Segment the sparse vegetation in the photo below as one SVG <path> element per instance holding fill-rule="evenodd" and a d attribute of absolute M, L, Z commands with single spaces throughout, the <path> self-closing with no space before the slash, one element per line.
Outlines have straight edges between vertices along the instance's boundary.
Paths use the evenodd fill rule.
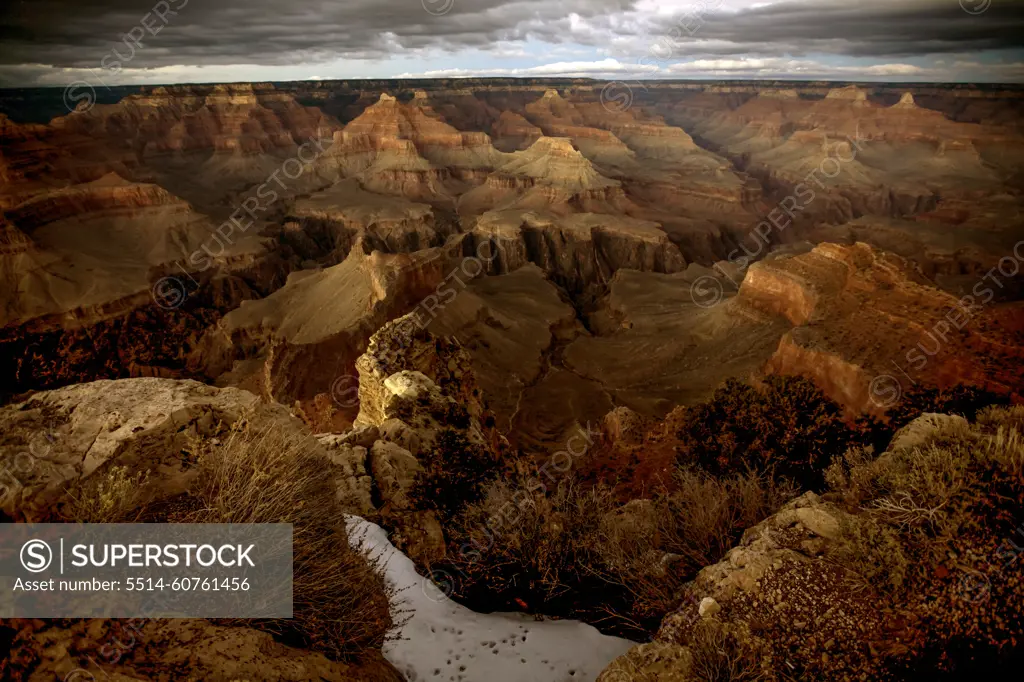
<path fill-rule="evenodd" d="M 1024 502 L 1024 446 L 1019 431 L 997 426 L 995 434 L 987 434 L 971 426 L 951 425 L 941 430 L 922 446 L 888 452 L 875 459 L 868 459 L 858 452 L 851 453 L 841 462 L 834 463 L 829 472 L 830 483 L 850 505 L 863 509 L 909 538 L 949 538 L 989 523 L 1000 509 L 1011 508 Z M 1015 411 L 1000 408 L 986 412 L 989 428 L 1001 418 L 1013 415 Z"/>
<path fill-rule="evenodd" d="M 247 620 L 236 622 L 268 630 L 288 643 L 312 648 L 336 659 L 353 659 L 367 651 L 380 648 L 393 626 L 395 593 L 377 566 L 349 543 L 345 514 L 310 436 L 298 436 L 291 430 L 274 428 L 273 422 L 255 425 L 255 419 L 241 418 L 231 428 L 224 439 L 199 439 L 190 447 L 197 459 L 197 476 L 188 494 L 167 503 L 143 505 L 139 492 L 144 476 L 129 476 L 124 468 L 113 466 L 105 477 L 87 481 L 70 492 L 65 514 L 71 520 L 82 522 L 130 522 L 144 517 L 152 521 L 191 523 L 293 523 L 293 619 Z"/>
<path fill-rule="evenodd" d="M 861 439 L 861 432 L 845 421 L 842 407 L 827 397 L 809 380 L 798 377 L 772 376 L 766 379 L 763 386 L 757 387 L 735 380 L 728 380 L 714 395 L 712 399 L 687 411 L 684 422 L 676 433 L 681 451 L 680 460 L 683 465 L 696 465 L 714 474 L 729 474 L 753 469 L 770 475 L 795 480 L 805 489 L 819 489 L 823 483 L 822 472 L 831 460 Z"/>
<path fill-rule="evenodd" d="M 1007 556 L 1016 557 L 1007 540 L 1024 511 L 1024 441 L 1019 430 L 1020 407 L 995 407 L 978 411 L 978 425 L 950 422 L 926 437 L 919 446 L 890 450 L 875 459 L 856 449 L 831 466 L 827 477 L 835 495 L 854 513 L 842 525 L 842 533 L 829 549 L 830 558 L 854 573 L 863 588 L 882 591 L 888 599 L 901 603 L 912 627 L 901 634 L 903 657 L 889 661 L 896 679 L 961 679 L 974 672 L 984 675 L 1007 664 L 1021 635 L 1020 579 L 1008 567 Z"/>
<path fill-rule="evenodd" d="M 568 476 L 551 494 L 529 489 L 527 480 L 500 481 L 490 485 L 482 502 L 468 505 L 449 528 L 452 540 L 450 551 L 462 580 L 464 596 L 491 594 L 528 604 L 533 610 L 550 612 L 554 604 L 601 614 L 641 630 L 654 625 L 678 603 L 679 588 L 702 567 L 717 560 L 733 545 L 745 529 L 766 517 L 792 496 L 793 488 L 749 473 L 720 479 L 698 471 L 680 471 L 674 488 L 621 507 L 608 488 L 585 486 Z"/>
<path fill-rule="evenodd" d="M 694 627 L 688 644 L 692 657 L 691 675 L 693 679 L 703 682 L 756 682 L 769 678 L 760 668 L 760 661 L 756 651 L 751 647 L 749 640 L 737 636 L 715 621 L 703 620 Z"/>
<path fill-rule="evenodd" d="M 418 508 L 436 510 L 442 522 L 447 522 L 460 510 L 467 505 L 482 501 L 487 483 L 495 478 L 498 472 L 497 465 L 485 449 L 469 441 L 465 434 L 452 428 L 446 428 L 439 433 L 434 447 L 420 454 L 419 459 L 424 469 L 408 494 Z"/>
<path fill-rule="evenodd" d="M 894 528 L 875 518 L 869 516 L 845 518 L 841 526 L 841 541 L 830 546 L 830 555 L 832 559 L 854 573 L 861 589 L 874 589 L 881 587 L 892 590 L 898 590 L 903 586 L 908 569 L 908 561 L 901 538 Z"/>
<path fill-rule="evenodd" d="M 130 523 L 138 520 L 140 514 L 141 492 L 148 479 L 149 472 L 143 471 L 132 475 L 127 467 L 113 465 L 102 472 L 97 472 L 92 476 L 78 482 L 66 491 L 67 501 L 59 511 L 66 521 L 74 522 L 103 523 Z"/>
<path fill-rule="evenodd" d="M 673 489 L 656 494 L 641 514 L 643 522 L 625 526 L 606 523 L 599 541 L 598 551 L 607 579 L 628 589 L 635 600 L 635 616 L 642 618 L 660 617 L 678 605 L 678 594 L 684 583 L 703 567 L 715 563 L 733 546 L 746 530 L 771 514 L 795 494 L 793 486 L 753 474 L 739 474 L 722 479 L 695 470 L 678 471 Z"/>
<path fill-rule="evenodd" d="M 324 476 L 323 462 L 304 437 L 291 437 L 271 424 L 256 426 L 243 419 L 234 426 L 223 444 L 208 443 L 200 458 L 200 476 L 192 494 L 197 498 L 196 510 L 187 515 L 187 523 L 293 523 L 294 618 L 290 620 L 244 621 L 273 632 L 285 639 L 322 652 L 333 658 L 351 658 L 371 649 L 379 649 L 394 624 L 392 615 L 393 589 L 375 565 L 349 543 L 344 509 L 338 504 L 329 478 Z"/>
<path fill-rule="evenodd" d="M 585 489 L 568 477 L 549 496 L 540 491 L 529 492 L 526 479 L 494 482 L 487 490 L 483 500 L 468 505 L 450 527 L 454 561 L 460 573 L 467 578 L 461 587 L 468 592 L 487 592 L 510 599 L 518 598 L 538 610 L 543 610 L 544 605 L 583 585 L 594 583 L 598 561 L 596 543 L 603 515 L 616 506 L 606 491 L 598 488 Z"/>

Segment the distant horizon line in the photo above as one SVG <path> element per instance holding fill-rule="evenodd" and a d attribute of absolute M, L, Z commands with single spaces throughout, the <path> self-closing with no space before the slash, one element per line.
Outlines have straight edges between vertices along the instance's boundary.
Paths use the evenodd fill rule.
<path fill-rule="evenodd" d="M 101 86 L 105 89 L 160 87 L 233 85 L 312 83 L 349 83 L 353 82 L 380 83 L 392 82 L 401 83 L 431 83 L 453 81 L 542 83 L 546 82 L 597 83 L 649 83 L 654 84 L 677 83 L 697 84 L 730 83 L 756 84 L 767 83 L 808 84 L 843 84 L 873 86 L 901 86 L 914 87 L 937 86 L 983 86 L 1024 87 L 1024 81 L 990 81 L 968 80 L 933 81 L 859 80 L 822 78 L 808 79 L 782 78 L 603 78 L 568 76 L 525 77 L 519 76 L 444 76 L 439 77 L 326 78 L 322 79 L 313 78 L 282 80 L 220 81 L 189 81 L 158 83 L 117 84 Z M 67 84 L 44 85 L 33 84 L 29 85 L 0 85 L 0 90 L 50 90 L 67 88 Z"/>

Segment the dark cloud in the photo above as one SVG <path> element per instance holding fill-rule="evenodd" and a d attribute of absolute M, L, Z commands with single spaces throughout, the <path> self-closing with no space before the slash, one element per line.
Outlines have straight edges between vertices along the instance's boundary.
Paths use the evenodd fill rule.
<path fill-rule="evenodd" d="M 686 48 L 700 41 L 715 40 L 724 43 L 699 48 L 703 53 L 720 55 L 747 53 L 785 54 L 829 53 L 855 57 L 902 57 L 944 53 L 958 53 L 1021 48 L 1024 44 L 1024 4 L 991 3 L 982 13 L 972 14 L 966 10 L 983 7 L 988 0 L 963 0 L 964 7 L 953 0 L 934 2 L 786 2 L 748 9 L 737 13 L 718 11 L 687 13 L 661 21 L 655 33 L 668 36 Z"/>
<path fill-rule="evenodd" d="M 0 12 L 0 64 L 36 63 L 63 67 L 92 68 L 113 48 L 126 55 L 131 52 L 122 44 L 123 36 L 144 22 L 159 32 L 155 37 L 146 35 L 131 62 L 133 69 L 180 64 L 226 64 L 230 63 L 283 64 L 342 56 L 381 59 L 409 49 L 431 47 L 450 49 L 488 46 L 498 40 L 521 40 L 572 13 L 588 18 L 630 10 L 634 0 L 522 0 L 510 3 L 497 0 L 164 0 L 35 0 L 13 4 L 8 0 Z M 156 14 L 167 17 L 165 24 Z"/>
<path fill-rule="evenodd" d="M 47 65 L 59 68 L 95 68 L 117 62 L 127 68 L 240 64 L 274 65 L 315 64 L 337 58 L 383 60 L 426 48 L 455 52 L 468 48 L 486 49 L 527 40 L 542 44 L 577 43 L 624 58 L 641 57 L 650 47 L 677 62 L 681 59 L 735 55 L 794 56 L 817 53 L 884 59 L 1016 49 L 1024 45 L 1024 4 L 986 0 L 895 0 L 888 1 L 812 0 L 755 6 L 748 0 L 664 0 L 656 5 L 647 0 L 251 0 L 3 0 L 0 16 L 0 75 L 25 69 L 22 65 Z M 144 47 L 126 48 L 124 35 L 134 30 Z M 693 10 L 702 6 L 720 7 L 694 19 Z M 680 8 L 675 17 L 665 13 L 665 5 Z M 989 4 L 984 12 L 971 15 L 960 3 L 972 11 Z M 546 58 L 542 51 L 532 56 L 540 62 Z M 143 24 L 160 33 L 149 36 Z"/>

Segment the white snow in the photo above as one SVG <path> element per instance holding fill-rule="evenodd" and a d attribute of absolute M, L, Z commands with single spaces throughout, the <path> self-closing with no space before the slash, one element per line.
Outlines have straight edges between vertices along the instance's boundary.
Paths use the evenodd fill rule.
<path fill-rule="evenodd" d="M 350 541 L 381 562 L 386 576 L 400 591 L 401 607 L 411 611 L 411 618 L 401 630 L 401 640 L 385 643 L 383 655 L 412 682 L 593 682 L 610 662 L 636 644 L 625 639 L 603 635 L 590 625 L 570 620 L 536 620 L 530 616 L 512 613 L 479 614 L 447 598 L 433 582 L 417 573 L 412 561 L 393 546 L 382 528 L 359 517 L 349 516 Z"/>

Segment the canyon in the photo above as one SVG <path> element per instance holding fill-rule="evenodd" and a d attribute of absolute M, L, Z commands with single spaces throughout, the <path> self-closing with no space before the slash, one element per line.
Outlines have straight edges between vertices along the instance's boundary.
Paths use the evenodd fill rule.
<path fill-rule="evenodd" d="M 1024 401 L 1024 130 L 1019 119 L 1024 89 L 1010 86 L 750 81 L 606 83 L 582 79 L 393 80 L 118 87 L 73 111 L 61 110 L 59 90 L 0 91 L 1 463 L 28 453 L 34 465 L 0 496 L 3 520 L 40 521 L 64 506 L 67 487 L 106 476 L 115 465 L 147 471 L 146 502 L 163 506 L 190 492 L 194 438 L 219 444 L 233 424 L 262 421 L 290 437 L 307 439 L 329 485 L 356 525 L 399 563 L 403 579 L 453 565 L 452 521 L 422 501 L 416 487 L 454 430 L 460 456 L 473 452 L 508 479 L 565 455 L 583 437 L 587 476 L 608 476 L 628 522 L 680 452 L 680 416 L 714 399 L 734 380 L 759 387 L 804 380 L 836 405 L 839 422 L 884 429 L 917 391 L 977 390 L 1008 404 Z M 258 652 L 231 669 L 256 679 L 264 658 L 292 658 L 332 679 L 416 679 L 428 669 L 396 645 L 382 645 L 364 671 L 267 639 L 264 631 L 193 621 L 171 626 L 149 624 L 146 637 L 187 642 L 192 628 Z M 594 676 L 620 653 L 602 680 L 629 679 L 629 670 L 691 665 L 669 616 L 654 641 L 624 654 L 633 643 L 580 627 L 573 656 L 549 666 Z M 842 513 L 808 491 L 756 528 L 833 540 Z M 700 573 L 701 588 L 727 606 L 735 595 L 721 587 L 739 568 L 724 561 Z M 781 553 L 750 535 L 728 556 Z M 441 599 L 443 608 L 419 604 L 443 623 L 465 607 Z M 580 667 L 581 649 L 610 645 L 602 660 Z M 496 616 L 488 627 L 506 636 L 519 617 Z M 494 601 L 486 610 L 532 609 L 522 600 Z M 675 618 L 695 619 L 689 604 L 674 604 Z M 625 460 L 640 462 L 634 478 L 617 470 Z M 432 622 L 415 624 L 421 640 Z"/>
<path fill-rule="evenodd" d="M 567 429 L 622 404 L 652 417 L 706 397 L 723 378 L 781 373 L 809 376 L 854 413 L 872 410 L 871 379 L 914 365 L 902 381 L 943 387 L 965 381 L 1013 395 L 1021 363 L 1020 214 L 1024 140 L 1009 113 L 1024 96 L 1014 89 L 868 86 L 814 83 L 632 84 L 628 106 L 604 96 L 606 85 L 585 81 L 349 82 L 145 87 L 119 99 L 38 122 L 40 97 L 7 100 L 0 125 L 4 251 L 3 377 L 8 399 L 29 391 L 102 378 L 161 376 L 243 387 L 310 412 L 334 404 L 339 426 L 356 413 L 330 396 L 332 384 L 350 376 L 373 331 L 416 308 L 426 323 L 466 343 L 509 438 L 540 447 L 555 445 Z M 959 321 L 919 369 L 924 334 L 948 315 Z M 495 328 L 515 354 L 488 339 Z"/>

